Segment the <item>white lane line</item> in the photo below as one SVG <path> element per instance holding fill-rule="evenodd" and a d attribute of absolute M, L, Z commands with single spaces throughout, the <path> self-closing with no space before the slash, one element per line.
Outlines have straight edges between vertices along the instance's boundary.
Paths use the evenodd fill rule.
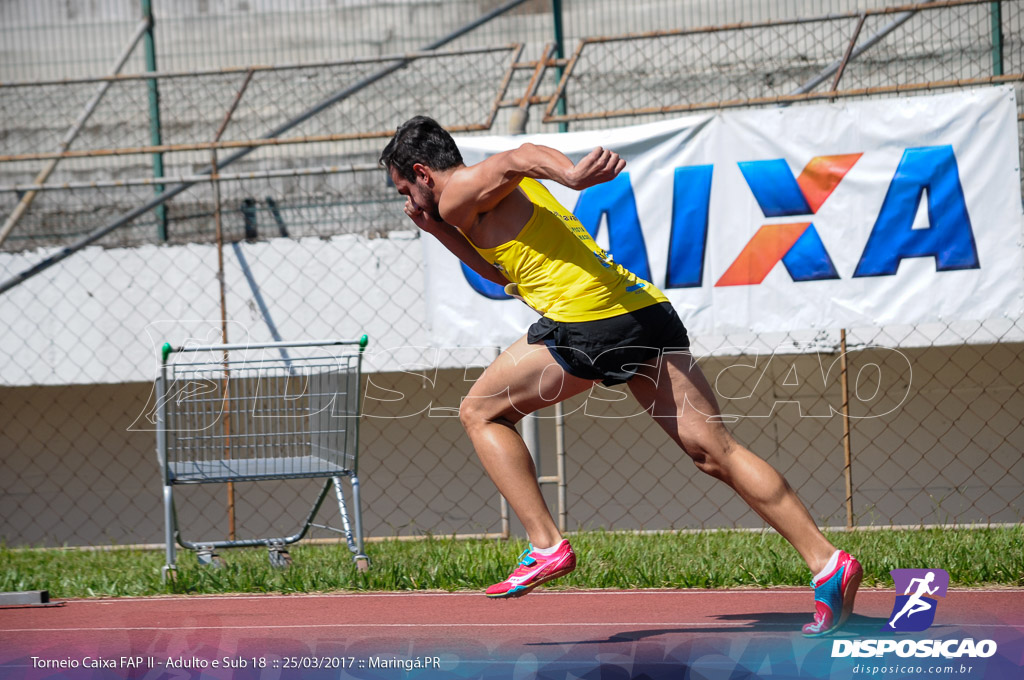
<path fill-rule="evenodd" d="M 107 599 L 87 599 L 73 600 L 73 604 L 114 604 L 130 602 L 191 602 L 208 600 L 229 601 L 277 599 L 382 598 L 481 597 L 481 592 L 395 592 L 361 593 L 283 594 L 238 595 L 201 595 L 170 597 L 161 596 L 145 597 L 123 597 Z M 576 591 L 533 592 L 530 597 L 609 596 L 661 596 L 726 595 L 730 596 L 745 595 L 798 595 L 811 593 L 808 589 L 784 589 L 700 590 Z M 948 589 L 946 593 L 1024 595 L 1024 589 Z M 858 594 L 893 595 L 893 590 L 861 589 Z"/>
<path fill-rule="evenodd" d="M 0 633 L 45 632 L 49 633 L 66 632 L 159 631 L 240 630 L 272 630 L 346 628 L 449 628 L 468 627 L 472 628 L 489 627 L 514 628 L 563 627 L 637 627 L 659 629 L 669 627 L 757 628 L 768 627 L 795 628 L 795 624 L 768 622 L 646 622 L 629 621 L 625 622 L 569 622 L 547 623 L 352 623 L 306 624 L 199 626 L 168 626 L 40 628 L 0 629 Z M 1024 625 L 998 624 L 942 623 L 935 627 L 996 628 L 1024 629 Z"/>

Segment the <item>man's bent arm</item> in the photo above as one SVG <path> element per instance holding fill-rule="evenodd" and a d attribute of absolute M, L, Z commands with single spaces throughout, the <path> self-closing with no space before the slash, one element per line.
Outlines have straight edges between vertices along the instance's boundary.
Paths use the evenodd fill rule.
<path fill-rule="evenodd" d="M 510 282 L 493 266 L 484 259 L 471 245 L 463 234 L 449 223 L 431 221 L 420 228 L 433 236 L 460 260 L 482 277 L 500 286 L 504 287 Z"/>
<path fill-rule="evenodd" d="M 515 190 L 524 177 L 553 180 L 573 189 L 580 190 L 613 179 L 626 164 L 616 153 L 599 147 L 575 164 L 562 153 L 552 148 L 527 143 L 516 149 L 496 154 L 477 164 L 459 169 L 452 177 L 441 199 L 440 212 L 449 223 L 465 228 L 473 225 L 479 215 L 490 211 Z"/>

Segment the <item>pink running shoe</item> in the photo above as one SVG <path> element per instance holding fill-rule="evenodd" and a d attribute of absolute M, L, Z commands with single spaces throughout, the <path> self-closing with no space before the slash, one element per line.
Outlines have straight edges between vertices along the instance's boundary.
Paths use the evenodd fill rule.
<path fill-rule="evenodd" d="M 840 551 L 837 565 L 833 571 L 817 581 L 812 580 L 811 585 L 814 589 L 816 610 L 813 623 L 803 625 L 803 636 L 816 637 L 827 635 L 836 631 L 844 624 L 852 612 L 855 595 L 862 579 L 862 567 L 857 560 L 844 551 Z"/>
<path fill-rule="evenodd" d="M 523 596 L 542 584 L 572 572 L 576 565 L 576 557 L 567 539 L 563 540 L 554 554 L 545 556 L 533 551 L 532 545 L 521 554 L 519 564 L 506 580 L 491 586 L 486 590 L 486 595 L 491 598 L 510 598 Z"/>

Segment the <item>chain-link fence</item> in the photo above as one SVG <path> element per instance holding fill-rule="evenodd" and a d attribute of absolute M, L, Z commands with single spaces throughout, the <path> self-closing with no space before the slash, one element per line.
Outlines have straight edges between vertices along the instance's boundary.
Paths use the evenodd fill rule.
<path fill-rule="evenodd" d="M 0 77 L 3 81 L 96 75 L 104 72 L 149 6 L 154 17 L 153 63 L 162 70 L 236 67 L 254 64 L 318 62 L 413 51 L 505 3 L 498 0 L 310 0 L 299 5 L 277 1 L 255 3 L 214 0 L 171 2 L 164 0 L 98 0 L 82 2 L 59 0 L 8 0 L 0 5 Z M 826 7 L 808 0 L 768 0 L 756 3 L 724 2 L 718 0 L 656 1 L 625 3 L 600 0 L 527 0 L 495 20 L 462 37 L 457 47 L 478 47 L 515 40 L 535 48 L 560 35 L 568 48 L 582 37 L 788 18 L 903 4 L 895 0 L 829 0 Z M 147 70 L 143 51 L 133 56 L 125 72 L 135 73 Z"/>
<path fill-rule="evenodd" d="M 816 19 L 821 3 L 763 3 L 764 16 L 740 16 L 739 3 L 524 3 L 435 52 L 412 52 L 499 5 L 497 2 L 391 3 L 234 13 L 211 1 L 202 19 L 160 2 L 155 5 L 159 69 L 147 70 L 138 45 L 125 62 L 125 76 L 108 76 L 139 15 L 134 3 L 112 4 L 107 16 L 45 18 L 37 30 L 65 37 L 67 53 L 5 61 L 0 97 L 0 214 L 12 225 L 0 248 L 4 292 L 0 294 L 0 417 L 1 535 L 8 544 L 154 543 L 163 535 L 152 414 L 158 348 L 164 341 L 240 342 L 369 334 L 360 458 L 367 535 L 499 534 L 506 530 L 502 508 L 455 415 L 461 396 L 499 348 L 430 348 L 421 245 L 374 159 L 390 129 L 413 113 L 428 112 L 456 131 L 507 131 L 515 107 L 530 106 L 530 131 L 609 127 L 698 108 L 781 103 L 814 80 L 812 96 L 895 96 L 894 86 L 938 88 L 937 81 L 1001 78 L 1019 84 L 1024 67 L 1024 2 L 958 2 Z M 696 338 L 694 348 L 741 440 L 783 472 L 822 525 L 879 524 L 1018 522 L 1024 490 L 1024 319 L 1010 318 L 982 323 L 846 329 L 848 374 L 863 377 L 851 405 L 848 493 L 839 373 L 820 370 L 839 359 L 841 331 Z M 696 472 L 688 460 L 621 392 L 599 388 L 564 405 L 564 425 L 549 408 L 537 420 L 541 475 L 566 485 L 544 484 L 553 507 L 565 492 L 565 528 L 667 529 L 763 526 L 761 521 L 731 490 Z M 312 482 L 236 483 L 235 500 L 240 538 L 300 522 Z M 225 493 L 203 484 L 179 494 L 179 517 L 194 535 L 226 535 Z M 27 25 L 57 5 L 5 3 L 4 50 L 17 52 Z M 566 36 L 567 60 L 544 61 L 561 31 Z M 833 14 L 889 5 L 833 2 L 826 9 Z M 674 27 L 686 30 L 611 39 L 610 34 Z M 743 19 L 746 25 L 697 30 L 685 28 Z M 193 44 L 184 37 L 197 22 L 209 25 Z M 40 188 L 32 183 L 44 166 L 58 160 Z M 161 192 L 174 198 L 143 213 Z"/>

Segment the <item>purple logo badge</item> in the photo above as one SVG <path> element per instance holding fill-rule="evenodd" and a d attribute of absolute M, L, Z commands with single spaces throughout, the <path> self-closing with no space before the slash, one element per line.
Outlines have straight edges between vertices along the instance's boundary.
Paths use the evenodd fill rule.
<path fill-rule="evenodd" d="M 894 581 L 897 597 L 891 614 L 887 623 L 881 630 L 885 632 L 916 632 L 925 630 L 933 623 L 937 606 L 936 597 L 945 597 L 949 582 L 949 574 L 941 569 L 895 569 L 890 571 Z"/>

